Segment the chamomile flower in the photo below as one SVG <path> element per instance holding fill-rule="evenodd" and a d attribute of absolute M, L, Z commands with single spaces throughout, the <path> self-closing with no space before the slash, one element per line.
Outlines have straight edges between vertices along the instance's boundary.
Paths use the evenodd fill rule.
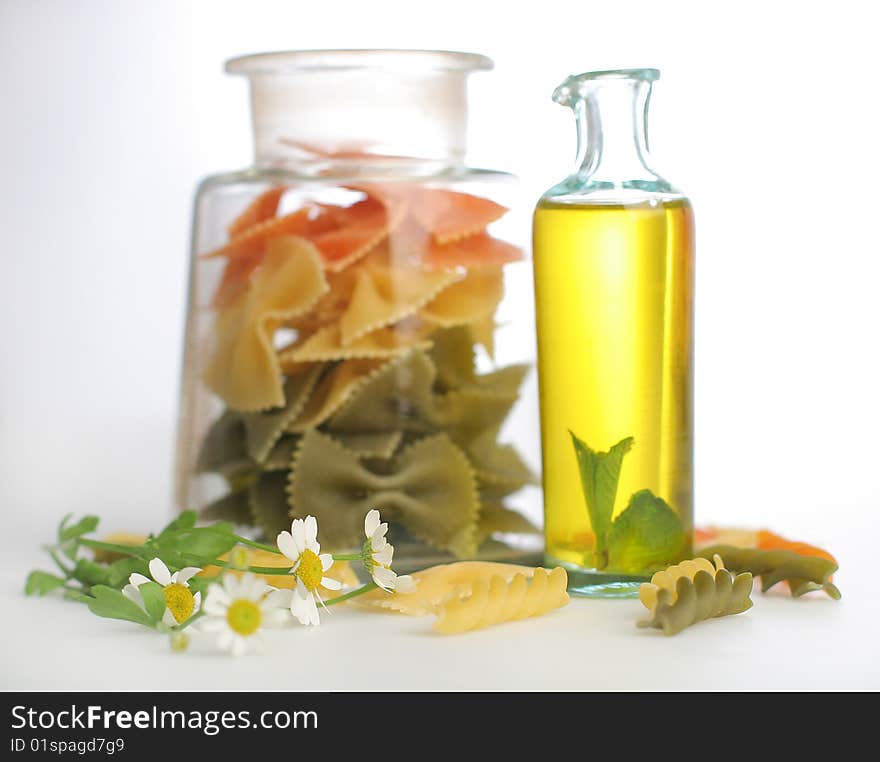
<path fill-rule="evenodd" d="M 277 536 L 277 545 L 282 554 L 292 562 L 291 574 L 296 575 L 297 585 L 288 596 L 275 595 L 275 600 L 289 600 L 290 611 L 303 625 L 320 625 L 317 607 L 318 602 L 323 604 L 318 588 L 323 587 L 328 590 L 337 590 L 341 588 L 341 582 L 323 575 L 334 564 L 331 554 L 321 554 L 317 536 L 318 527 L 315 517 L 308 516 L 304 519 L 293 519 L 290 532 L 284 531 Z"/>
<path fill-rule="evenodd" d="M 163 587 L 166 605 L 162 620 L 164 624 L 170 627 L 184 622 L 199 610 L 201 602 L 201 592 L 192 593 L 187 582 L 202 569 L 195 567 L 186 567 L 172 574 L 164 562 L 159 558 L 154 558 L 148 563 L 151 579 L 139 573 L 130 574 L 129 583 L 123 590 L 124 594 L 140 605 L 144 605 L 138 587 L 143 584 L 154 581 Z"/>
<path fill-rule="evenodd" d="M 263 580 L 250 573 L 240 576 L 225 574 L 221 582 L 212 584 L 208 590 L 203 609 L 205 615 L 198 629 L 203 633 L 217 633 L 217 646 L 237 657 L 250 649 L 263 647 L 262 632 L 264 627 L 279 624 L 288 616 L 286 611 L 277 607 L 270 593 L 273 589 Z"/>
<path fill-rule="evenodd" d="M 399 576 L 390 568 L 392 562 L 394 549 L 385 536 L 388 530 L 388 524 L 380 522 L 380 515 L 378 510 L 372 509 L 366 515 L 364 525 L 366 539 L 363 545 L 362 558 L 365 567 L 377 586 L 389 592 L 394 591 L 402 593 L 412 592 L 415 588 L 415 583 L 409 575 Z"/>

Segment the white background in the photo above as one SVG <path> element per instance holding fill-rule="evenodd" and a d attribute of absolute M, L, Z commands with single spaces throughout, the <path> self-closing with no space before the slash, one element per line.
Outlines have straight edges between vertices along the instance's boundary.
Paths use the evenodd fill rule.
<path fill-rule="evenodd" d="M 589 69 L 652 66 L 663 70 L 652 101 L 650 135 L 655 167 L 694 200 L 698 230 L 696 420 L 697 522 L 765 526 L 830 547 L 841 558 L 840 587 L 858 590 L 878 548 L 880 387 L 878 197 L 877 26 L 858 3 L 557 2 L 544 3 L 478 2 L 152 2 L 0 0 L 0 220 L 3 271 L 0 281 L 0 492 L 4 531 L 4 592 L 17 602 L 25 565 L 37 562 L 37 546 L 64 512 L 100 512 L 108 528 L 153 529 L 168 510 L 192 189 L 201 176 L 250 162 L 249 128 L 245 82 L 221 74 L 225 57 L 262 50 L 331 47 L 399 47 L 473 50 L 495 58 L 496 71 L 473 78 L 471 162 L 520 174 L 528 203 L 567 173 L 574 149 L 573 125 L 549 94 L 564 75 Z M 868 600 L 848 595 L 847 634 L 878 626 L 876 590 Z M 864 655 L 846 647 L 834 675 L 850 664 L 853 680 L 828 684 L 880 686 L 876 661 L 855 670 Z M 66 686 L 13 669 L 12 685 Z M 795 669 L 767 677 L 769 685 L 793 684 Z M 26 611 L 63 604 L 28 602 Z M 80 637 L 92 623 L 79 618 Z"/>

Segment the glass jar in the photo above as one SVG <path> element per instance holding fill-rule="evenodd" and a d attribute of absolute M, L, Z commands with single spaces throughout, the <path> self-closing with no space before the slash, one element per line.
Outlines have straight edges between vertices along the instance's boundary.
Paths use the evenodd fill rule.
<path fill-rule="evenodd" d="M 227 519 L 270 541 L 296 517 L 316 516 L 323 549 L 344 552 L 362 546 L 365 514 L 375 507 L 389 523 L 399 571 L 462 557 L 523 558 L 540 551 L 534 520 L 539 510 L 536 395 L 531 395 L 531 277 L 508 210 L 514 197 L 510 174 L 464 167 L 468 74 L 491 68 L 491 61 L 479 55 L 446 52 L 361 50 L 271 53 L 230 60 L 225 70 L 249 77 L 256 165 L 203 180 L 196 196 L 175 483 L 178 509 L 197 508 L 205 519 Z"/>
<path fill-rule="evenodd" d="M 546 560 L 567 566 L 573 591 L 596 596 L 629 596 L 656 570 L 677 562 L 690 553 L 693 527 L 692 470 L 693 288 L 694 255 L 693 216 L 689 200 L 649 167 L 646 130 L 648 101 L 657 69 L 590 72 L 569 78 L 555 90 L 554 100 L 573 109 L 579 134 L 575 172 L 542 196 L 534 215 L 534 261 L 545 504 Z"/>

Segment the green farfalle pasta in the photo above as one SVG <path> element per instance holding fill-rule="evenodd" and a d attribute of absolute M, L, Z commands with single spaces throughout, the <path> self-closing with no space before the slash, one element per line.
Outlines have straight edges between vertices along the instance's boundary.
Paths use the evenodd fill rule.
<path fill-rule="evenodd" d="M 248 453 L 245 441 L 245 425 L 240 414 L 227 410 L 212 424 L 203 441 L 196 463 L 196 473 L 217 473 L 231 480 L 253 470 L 254 464 Z"/>
<path fill-rule="evenodd" d="M 479 545 L 496 533 L 523 534 L 537 534 L 541 531 L 525 517 L 522 513 L 507 507 L 500 502 L 484 498 L 481 492 L 481 502 L 480 513 L 476 531 L 476 540 Z"/>
<path fill-rule="evenodd" d="M 266 459 L 275 444 L 280 438 L 289 424 L 296 419 L 307 403 L 322 371 L 321 365 L 316 365 L 301 373 L 287 378 L 284 387 L 285 406 L 281 408 L 262 413 L 244 414 L 242 417 L 246 434 L 246 444 L 248 453 L 254 461 L 261 463 Z"/>
<path fill-rule="evenodd" d="M 497 433 L 493 431 L 485 432 L 467 446 L 466 451 L 479 481 L 482 492 L 498 496 L 502 496 L 517 491 L 528 484 L 537 484 L 537 478 L 524 462 L 518 452 L 512 445 L 497 443 Z"/>
<path fill-rule="evenodd" d="M 396 431 L 362 432 L 336 432 L 333 436 L 345 447 L 355 453 L 361 458 L 388 459 L 392 457 L 403 440 L 404 431 Z"/>
<path fill-rule="evenodd" d="M 705 558 L 710 558 L 717 554 L 722 558 L 726 567 L 737 572 L 750 572 L 753 576 L 761 578 L 761 589 L 765 592 L 780 582 L 788 582 L 793 597 L 798 597 L 812 591 L 822 590 L 834 600 L 841 598 L 840 590 L 831 582 L 831 577 L 838 568 L 836 563 L 828 559 L 816 556 L 805 556 L 789 550 L 779 549 L 767 550 L 755 548 L 742 548 L 729 545 L 715 545 L 701 550 L 698 555 Z"/>
<path fill-rule="evenodd" d="M 247 488 L 243 488 L 226 495 L 206 505 L 199 513 L 200 518 L 209 521 L 228 521 L 236 524 L 247 525 L 252 523 L 253 517 L 250 508 Z"/>
<path fill-rule="evenodd" d="M 429 351 L 429 355 L 436 369 L 437 381 L 443 391 L 472 383 L 475 376 L 475 363 L 474 340 L 468 325 L 462 325 L 440 330 L 431 335 L 433 346 Z"/>
<path fill-rule="evenodd" d="M 313 430 L 305 433 L 295 456 L 288 486 L 290 516 L 315 515 L 322 529 L 322 536 L 330 549 L 360 546 L 363 535 L 363 516 L 372 506 L 381 505 L 383 514 L 400 523 L 418 539 L 441 550 L 448 550 L 459 556 L 474 552 L 476 527 L 479 514 L 479 500 L 475 475 L 464 453 L 444 434 L 428 436 L 404 448 L 389 464 L 389 472 L 380 474 L 368 469 L 354 453 L 326 434 Z"/>
<path fill-rule="evenodd" d="M 293 455 L 298 445 L 301 435 L 283 435 L 276 443 L 267 456 L 261 467 L 265 471 L 285 471 L 290 469 L 292 461 Z"/>
<path fill-rule="evenodd" d="M 248 501 L 250 512 L 254 520 L 268 538 L 274 539 L 280 532 L 290 529 L 291 521 L 287 499 L 286 491 L 288 472 L 284 471 L 264 472 L 250 487 L 248 491 Z"/>
<path fill-rule="evenodd" d="M 387 363 L 373 373 L 370 377 L 328 422 L 328 428 L 333 431 L 356 432 L 370 432 L 398 430 L 424 432 L 430 431 L 430 412 L 432 405 L 432 388 L 436 373 L 434 366 L 426 354 L 420 351 L 412 351 Z"/>
<path fill-rule="evenodd" d="M 645 583 L 641 586 L 640 597 L 650 611 L 650 617 L 637 623 L 639 627 L 651 627 L 661 629 L 666 636 L 674 635 L 695 623 L 712 618 L 741 613 L 751 608 L 752 575 L 747 572 L 734 576 L 720 564 L 720 560 L 716 558 L 715 572 L 709 571 L 713 566 L 706 561 L 707 569 L 697 562 L 689 561 L 654 575 L 651 583 Z M 668 579 L 660 586 L 654 584 L 660 575 L 669 575 Z"/>

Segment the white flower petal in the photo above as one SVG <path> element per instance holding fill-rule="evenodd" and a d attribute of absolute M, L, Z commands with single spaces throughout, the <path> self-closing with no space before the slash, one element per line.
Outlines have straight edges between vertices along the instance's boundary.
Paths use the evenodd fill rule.
<path fill-rule="evenodd" d="M 371 538 L 378 527 L 380 523 L 380 516 L 379 511 L 375 509 L 371 509 L 366 515 L 364 523 L 364 530 L 366 538 Z"/>
<path fill-rule="evenodd" d="M 238 576 L 232 573 L 228 573 L 224 575 L 222 582 L 223 587 L 231 599 L 237 598 L 240 596 L 241 586 Z"/>
<path fill-rule="evenodd" d="M 194 605 L 193 614 L 199 611 L 200 609 L 202 596 L 201 592 L 197 591 L 193 597 Z"/>
<path fill-rule="evenodd" d="M 381 566 L 373 566 L 372 577 L 378 586 L 386 590 L 394 589 L 397 576 L 392 570 Z"/>
<path fill-rule="evenodd" d="M 383 549 L 388 545 L 387 541 L 384 536 L 376 534 L 370 539 L 370 543 L 371 547 L 374 552 L 379 551 Z"/>
<path fill-rule="evenodd" d="M 193 577 L 201 571 L 201 568 L 195 567 L 184 567 L 175 574 L 175 581 L 181 584 L 185 584 Z"/>
<path fill-rule="evenodd" d="M 276 540 L 279 550 L 288 558 L 293 562 L 297 560 L 300 554 L 293 537 L 290 532 L 284 531 L 279 533 Z"/>
<path fill-rule="evenodd" d="M 318 526 L 316 518 L 309 514 L 304 521 L 304 528 L 306 544 L 309 545 L 317 541 Z"/>
<path fill-rule="evenodd" d="M 331 590 L 340 590 L 342 587 L 342 583 L 339 581 L 332 578 L 326 577 L 322 577 L 321 584 L 324 588 Z"/>
<path fill-rule="evenodd" d="M 209 585 L 206 594 L 207 597 L 211 597 L 227 605 L 232 601 L 228 593 L 222 584 L 213 583 Z"/>
<path fill-rule="evenodd" d="M 135 585 L 129 584 L 124 587 L 122 591 L 123 595 L 138 605 L 143 608 L 144 606 L 142 595 Z"/>
<path fill-rule="evenodd" d="M 238 657 L 244 654 L 247 649 L 247 645 L 245 639 L 239 636 L 233 639 L 231 648 L 231 652 L 234 657 Z"/>
<path fill-rule="evenodd" d="M 291 612 L 286 608 L 274 608 L 264 612 L 263 617 L 264 624 L 268 627 L 280 626 L 286 624 L 289 620 L 291 616 Z"/>
<path fill-rule="evenodd" d="M 129 581 L 132 586 L 136 587 L 140 585 L 152 581 L 147 577 L 138 573 L 132 573 L 129 578 Z"/>
<path fill-rule="evenodd" d="M 162 621 L 167 627 L 172 627 L 178 624 L 174 616 L 170 610 L 166 607 L 164 614 L 163 612 Z"/>
<path fill-rule="evenodd" d="M 203 618 L 196 623 L 200 631 L 208 633 L 213 632 L 218 632 L 228 628 L 228 624 L 224 618 L 211 616 Z"/>
<path fill-rule="evenodd" d="M 298 620 L 302 625 L 315 625 L 320 623 L 318 616 L 317 607 L 314 598 L 308 594 L 304 597 L 298 594 L 292 597 L 291 608 L 291 612 Z"/>
<path fill-rule="evenodd" d="M 172 583 L 171 576 L 167 566 L 159 557 L 152 559 L 149 563 L 149 567 L 150 573 L 155 581 L 164 587 Z"/>
<path fill-rule="evenodd" d="M 333 558 L 331 554 L 322 554 L 319 556 L 322 566 L 322 571 L 326 572 L 332 567 L 334 562 Z"/>
<path fill-rule="evenodd" d="M 307 547 L 305 536 L 305 531 L 303 519 L 293 519 L 291 527 L 291 534 L 296 547 L 296 557 L 304 551 Z"/>
<path fill-rule="evenodd" d="M 231 630 L 227 629 L 220 632 L 217 639 L 217 647 L 225 651 L 231 650 L 234 640 L 236 636 Z"/>
<path fill-rule="evenodd" d="M 206 614 L 210 616 L 216 616 L 225 617 L 231 602 L 230 599 L 216 594 L 219 589 L 212 588 L 208 593 L 203 607 Z"/>
<path fill-rule="evenodd" d="M 393 546 L 387 545 L 377 552 L 373 552 L 372 556 L 374 563 L 387 567 L 391 565 L 393 557 Z"/>
<path fill-rule="evenodd" d="M 291 599 L 294 595 L 294 591 L 289 589 L 276 589 L 270 593 L 262 602 L 260 607 L 264 613 L 276 608 L 289 609 L 291 605 Z"/>

